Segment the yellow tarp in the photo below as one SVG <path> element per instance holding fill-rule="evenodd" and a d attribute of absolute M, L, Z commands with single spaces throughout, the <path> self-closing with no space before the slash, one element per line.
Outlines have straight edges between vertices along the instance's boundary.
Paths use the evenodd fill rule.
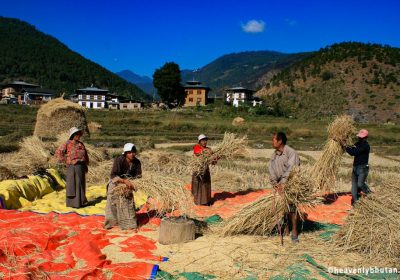
<path fill-rule="evenodd" d="M 18 209 L 29 202 L 41 198 L 47 194 L 52 193 L 54 189 L 65 188 L 65 183 L 58 172 L 53 169 L 46 170 L 52 175 L 51 178 L 46 175 L 30 175 L 27 179 L 11 180 L 0 181 L 0 197 L 6 209 Z"/>
<path fill-rule="evenodd" d="M 88 215 L 93 215 L 97 214 L 104 215 L 105 211 L 106 199 L 106 185 L 100 185 L 98 186 L 91 186 L 87 188 L 86 193 L 87 198 L 89 202 L 89 206 L 82 208 L 78 209 L 66 207 L 66 201 L 65 190 L 60 191 L 51 193 L 45 196 L 41 199 L 36 200 L 26 205 L 19 210 L 26 210 L 44 213 L 53 212 L 62 213 L 75 212 L 79 214 Z M 139 208 L 145 204 L 147 200 L 148 196 L 142 191 L 134 192 L 135 207 Z"/>

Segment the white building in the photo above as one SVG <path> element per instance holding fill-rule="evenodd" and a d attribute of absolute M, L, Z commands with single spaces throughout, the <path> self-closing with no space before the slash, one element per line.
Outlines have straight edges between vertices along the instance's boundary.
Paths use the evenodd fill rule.
<path fill-rule="evenodd" d="M 107 107 L 106 104 L 106 100 L 109 93 L 109 91 L 104 89 L 100 89 L 92 86 L 90 87 L 75 90 L 75 92 L 78 98 L 78 104 L 79 104 L 84 107 L 88 108 L 97 109 L 103 109 Z"/>

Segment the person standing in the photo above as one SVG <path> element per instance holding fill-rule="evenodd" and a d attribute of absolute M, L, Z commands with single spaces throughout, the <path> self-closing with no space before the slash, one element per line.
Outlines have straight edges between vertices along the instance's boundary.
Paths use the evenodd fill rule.
<path fill-rule="evenodd" d="M 350 146 L 344 145 L 345 150 L 349 155 L 354 156 L 353 166 L 352 173 L 352 190 L 351 188 L 352 196 L 352 205 L 357 202 L 361 195 L 365 195 L 371 192 L 366 182 L 369 171 L 369 167 L 368 163 L 369 159 L 370 147 L 368 141 L 368 130 L 362 129 L 357 133 L 358 140 L 354 146 Z"/>
<path fill-rule="evenodd" d="M 192 192 L 194 199 L 194 203 L 197 205 L 205 205 L 209 206 L 212 202 L 211 193 L 211 177 L 210 172 L 208 164 L 204 169 L 204 170 L 201 174 L 197 174 L 193 173 L 192 176 Z M 207 147 L 208 137 L 201 133 L 198 137 L 198 143 L 193 148 L 194 156 L 199 156 L 205 153 L 212 153 L 211 148 Z"/>
<path fill-rule="evenodd" d="M 142 175 L 141 161 L 135 157 L 137 152 L 136 147 L 133 143 L 126 143 L 124 146 L 122 155 L 115 158 L 111 172 L 110 180 L 107 186 L 107 199 L 105 213 L 105 221 L 104 225 L 105 229 L 110 229 L 118 224 L 123 229 L 133 229 L 137 228 L 137 224 L 133 192 L 136 188 L 130 179 L 140 178 Z M 130 191 L 123 196 L 113 193 L 114 189 L 118 184 L 123 184 L 130 188 Z"/>
<path fill-rule="evenodd" d="M 80 140 L 81 136 L 83 135 L 83 131 L 76 127 L 72 127 L 69 132 L 69 140 L 57 149 L 55 154 L 60 161 L 66 164 L 67 169 L 66 178 L 66 207 L 80 208 L 87 205 L 86 190 L 86 180 L 85 176 L 88 170 L 89 160 L 87 151 L 84 145 Z"/>
<path fill-rule="evenodd" d="M 300 165 L 299 157 L 296 151 L 292 148 L 287 145 L 286 146 L 287 140 L 286 134 L 282 132 L 279 132 L 273 135 L 272 141 L 272 145 L 275 150 L 272 155 L 269 164 L 269 168 L 270 182 L 273 187 L 279 194 L 283 193 L 287 180 L 292 169 L 296 166 Z M 292 227 L 292 233 L 291 238 L 293 242 L 299 242 L 298 236 L 297 223 L 297 212 L 295 206 L 291 204 L 290 211 L 288 215 L 288 220 L 290 220 Z M 285 232 L 289 233 L 289 228 L 287 223 L 285 230 Z"/>

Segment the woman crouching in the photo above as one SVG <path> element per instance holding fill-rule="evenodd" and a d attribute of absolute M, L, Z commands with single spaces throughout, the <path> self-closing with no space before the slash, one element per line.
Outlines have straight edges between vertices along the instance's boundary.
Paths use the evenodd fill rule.
<path fill-rule="evenodd" d="M 115 158 L 111 173 L 111 178 L 107 186 L 107 199 L 105 213 L 105 223 L 104 225 L 105 229 L 110 229 L 118 224 L 121 229 L 133 229 L 137 228 L 137 224 L 133 192 L 136 188 L 130 179 L 140 178 L 142 174 L 141 163 L 136 157 L 136 153 L 137 151 L 135 145 L 131 143 L 125 143 L 123 150 L 123 154 Z"/>

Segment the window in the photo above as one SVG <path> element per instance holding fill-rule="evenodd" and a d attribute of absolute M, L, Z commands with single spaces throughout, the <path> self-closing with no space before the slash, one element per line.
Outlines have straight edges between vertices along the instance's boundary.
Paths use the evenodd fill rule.
<path fill-rule="evenodd" d="M 85 107 L 86 107 L 86 102 L 82 102 L 82 106 Z"/>
<path fill-rule="evenodd" d="M 94 97 L 94 100 L 97 100 L 98 98 L 98 96 L 96 94 Z"/>
<path fill-rule="evenodd" d="M 79 94 L 78 99 L 82 99 L 82 95 L 80 95 Z"/>
<path fill-rule="evenodd" d="M 192 90 L 188 90 L 188 94 L 190 95 L 194 92 Z"/>
<path fill-rule="evenodd" d="M 102 103 L 98 102 L 97 104 L 97 108 L 102 108 Z"/>
<path fill-rule="evenodd" d="M 126 109 L 128 108 L 127 104 L 123 104 L 123 108 Z"/>
<path fill-rule="evenodd" d="M 203 92 L 201 90 L 197 90 L 197 95 L 199 95 Z"/>
<path fill-rule="evenodd" d="M 94 95 L 90 95 L 90 100 L 94 100 Z"/>
<path fill-rule="evenodd" d="M 82 99 L 85 100 L 86 99 L 86 95 L 82 95 Z"/>
<path fill-rule="evenodd" d="M 189 98 L 189 102 L 193 102 L 193 98 Z"/>

